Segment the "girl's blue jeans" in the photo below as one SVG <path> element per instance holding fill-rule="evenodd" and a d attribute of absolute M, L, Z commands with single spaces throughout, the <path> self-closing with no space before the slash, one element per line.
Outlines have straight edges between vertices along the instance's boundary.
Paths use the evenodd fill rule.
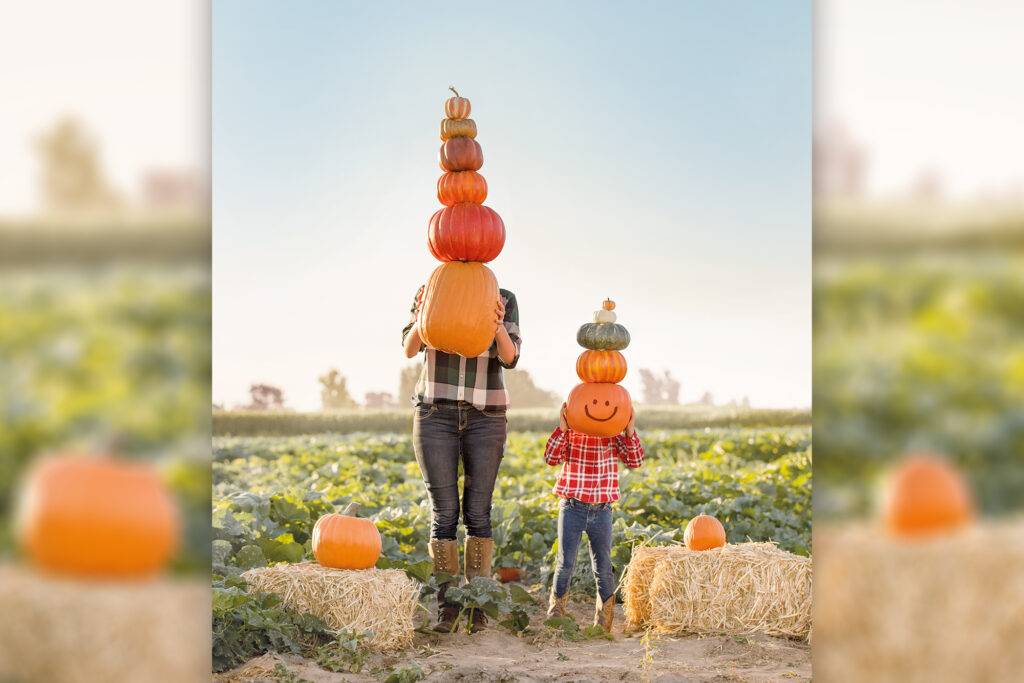
<path fill-rule="evenodd" d="M 615 592 L 614 574 L 611 561 L 611 548 L 613 520 L 611 502 L 587 503 L 571 498 L 563 498 L 560 505 L 558 524 L 558 552 L 554 583 L 554 591 L 557 598 L 568 593 L 571 578 L 575 569 L 582 533 L 586 531 L 589 542 L 592 565 L 600 598 L 604 601 L 610 598 Z"/>
<path fill-rule="evenodd" d="M 492 538 L 491 516 L 492 496 L 506 441 L 507 422 L 504 411 L 481 411 L 468 403 L 450 404 L 432 404 L 418 403 L 413 424 L 413 447 L 429 497 L 432 508 L 431 539 L 455 539 L 460 516 L 459 477 L 460 458 L 463 466 L 463 491 L 461 503 L 461 512 L 468 536 Z"/>

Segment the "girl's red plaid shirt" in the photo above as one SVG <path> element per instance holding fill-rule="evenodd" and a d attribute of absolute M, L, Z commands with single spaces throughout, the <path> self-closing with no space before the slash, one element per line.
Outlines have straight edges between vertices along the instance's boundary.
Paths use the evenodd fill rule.
<path fill-rule="evenodd" d="M 561 464 L 562 468 L 554 489 L 555 494 L 565 498 L 573 498 L 588 503 L 611 502 L 619 500 L 618 475 L 618 461 L 633 469 L 640 467 L 644 459 L 643 447 L 636 432 L 630 437 L 620 434 L 613 437 L 595 437 L 571 430 L 565 431 L 557 427 L 548 440 L 544 455 L 545 463 L 554 466 Z"/>

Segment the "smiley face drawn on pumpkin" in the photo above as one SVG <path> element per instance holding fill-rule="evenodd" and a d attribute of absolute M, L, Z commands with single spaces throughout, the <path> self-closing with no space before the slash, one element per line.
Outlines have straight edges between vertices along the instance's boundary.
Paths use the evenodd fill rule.
<path fill-rule="evenodd" d="M 566 417 L 568 426 L 574 431 L 594 436 L 609 437 L 621 433 L 628 422 L 631 412 L 631 399 L 629 393 L 619 384 L 600 382 L 587 382 L 576 385 L 568 396 Z"/>
<path fill-rule="evenodd" d="M 619 406 L 616 405 L 613 409 L 611 414 L 606 417 L 600 418 L 594 416 L 590 410 L 590 405 L 584 403 L 584 413 L 591 419 L 600 422 L 605 422 L 614 418 L 618 411 Z M 595 398 L 592 402 L 594 406 L 598 406 L 599 400 Z M 605 400 L 603 405 L 609 406 L 611 401 Z"/>

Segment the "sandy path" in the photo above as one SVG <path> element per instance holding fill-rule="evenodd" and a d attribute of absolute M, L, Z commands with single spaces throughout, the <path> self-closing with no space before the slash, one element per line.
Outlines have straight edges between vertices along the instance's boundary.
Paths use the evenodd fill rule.
<path fill-rule="evenodd" d="M 501 682 L 568 681 L 738 681 L 756 683 L 767 681 L 809 681 L 811 677 L 811 649 L 805 643 L 759 635 L 747 637 L 652 637 L 649 649 L 640 634 L 624 634 L 621 607 L 617 604 L 613 642 L 601 639 L 577 642 L 528 636 L 518 639 L 504 629 L 492 629 L 473 635 L 460 633 L 443 636 L 417 633 L 414 648 L 408 652 L 370 658 L 361 674 L 333 673 L 321 669 L 313 661 L 291 656 L 265 655 L 214 679 L 232 683 L 278 680 L 265 675 L 280 661 L 298 678 L 317 683 L 380 681 L 368 671 L 374 667 L 394 668 L 416 661 L 426 674 L 425 681 Z M 581 625 L 590 624 L 593 617 L 593 602 L 572 602 L 569 610 Z M 531 631 L 541 632 L 544 616 L 539 613 L 532 616 Z"/>

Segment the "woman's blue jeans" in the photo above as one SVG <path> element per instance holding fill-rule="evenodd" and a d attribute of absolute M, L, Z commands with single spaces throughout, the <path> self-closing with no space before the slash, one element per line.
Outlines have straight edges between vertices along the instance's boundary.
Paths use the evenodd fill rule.
<path fill-rule="evenodd" d="M 416 404 L 413 428 L 413 446 L 432 507 L 431 539 L 455 539 L 460 513 L 458 474 L 460 458 L 463 466 L 464 478 L 461 510 L 468 536 L 491 538 L 491 510 L 493 491 L 506 440 L 507 424 L 505 411 L 483 412 L 466 402 L 456 404 Z"/>
<path fill-rule="evenodd" d="M 592 565 L 600 598 L 603 602 L 615 593 L 615 584 L 611 558 L 612 529 L 613 525 L 612 506 L 611 502 L 595 503 L 586 503 L 573 498 L 563 498 L 560 505 L 558 524 L 558 551 L 554 582 L 554 594 L 559 598 L 568 592 L 571 579 L 575 569 L 582 533 L 586 531 L 589 542 Z"/>

